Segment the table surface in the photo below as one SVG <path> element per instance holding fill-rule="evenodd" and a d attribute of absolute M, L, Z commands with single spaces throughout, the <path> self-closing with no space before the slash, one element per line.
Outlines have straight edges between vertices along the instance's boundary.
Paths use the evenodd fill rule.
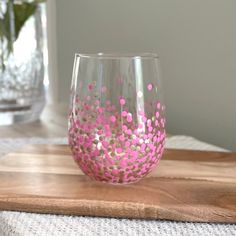
<path fill-rule="evenodd" d="M 20 123 L 9 126 L 0 126 L 0 138 L 17 138 L 38 137 L 47 138 L 62 137 L 66 137 L 67 135 L 67 121 L 68 105 L 64 104 L 61 104 L 57 105 L 47 105 L 44 110 L 41 116 L 40 120 L 35 121 L 30 123 Z"/>

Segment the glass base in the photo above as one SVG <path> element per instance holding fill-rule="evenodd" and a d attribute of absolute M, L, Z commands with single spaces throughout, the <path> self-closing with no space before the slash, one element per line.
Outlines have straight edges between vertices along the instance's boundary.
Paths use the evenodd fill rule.
<path fill-rule="evenodd" d="M 1 108 L 0 111 L 0 126 L 16 124 L 17 123 L 25 123 L 34 121 L 39 119 L 41 113 L 45 105 L 45 101 L 41 101 L 41 102 L 34 104 L 30 106 L 20 107 L 22 108 L 8 109 L 10 110 L 5 109 L 1 111 Z"/>

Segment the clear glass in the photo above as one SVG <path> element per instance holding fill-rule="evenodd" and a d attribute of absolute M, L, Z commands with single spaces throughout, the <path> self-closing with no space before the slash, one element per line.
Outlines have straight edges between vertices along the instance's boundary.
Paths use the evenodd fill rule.
<path fill-rule="evenodd" d="M 136 182 L 146 176 L 158 163 L 162 155 L 164 149 L 165 133 L 165 119 L 164 112 L 165 108 L 162 100 L 158 57 L 154 54 L 129 55 L 121 54 L 76 54 L 74 62 L 71 90 L 71 106 L 69 116 L 69 142 L 73 155 L 75 161 L 79 166 L 83 172 L 94 180 L 116 184 L 117 183 L 131 183 Z"/>
<path fill-rule="evenodd" d="M 6 125 L 15 123 L 32 121 L 38 119 L 42 111 L 45 104 L 45 94 L 43 82 L 44 76 L 43 47 L 43 33 L 41 17 L 41 11 L 43 4 L 36 3 L 38 1 L 20 0 L 0 0 L 0 125 Z"/>

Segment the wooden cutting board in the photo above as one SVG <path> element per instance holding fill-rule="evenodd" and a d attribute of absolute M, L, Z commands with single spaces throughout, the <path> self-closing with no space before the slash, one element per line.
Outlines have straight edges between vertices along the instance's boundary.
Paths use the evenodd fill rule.
<path fill-rule="evenodd" d="M 31 212 L 77 215 L 155 219 L 164 219 L 184 221 L 213 222 L 223 222 L 236 223 L 236 154 L 228 153 L 179 150 L 165 150 L 164 156 L 156 170 L 148 177 L 135 184 L 127 185 L 109 185 L 92 181 L 83 175 L 72 159 L 69 147 L 62 145 L 39 145 L 35 146 L 27 146 L 18 152 L 10 154 L 0 159 L 0 210 L 13 210 Z"/>

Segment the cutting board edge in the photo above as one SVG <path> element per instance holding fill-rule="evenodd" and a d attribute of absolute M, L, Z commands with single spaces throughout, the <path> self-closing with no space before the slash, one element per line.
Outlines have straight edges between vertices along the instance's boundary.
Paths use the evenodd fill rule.
<path fill-rule="evenodd" d="M 224 223 L 236 223 L 236 211 L 223 208 L 221 208 L 221 214 L 215 214 L 220 208 L 216 206 L 212 207 L 210 212 L 208 206 L 204 204 L 201 207 L 201 211 L 199 211 L 199 205 L 188 207 L 190 206 L 184 204 L 168 205 L 161 204 L 163 206 L 148 204 L 143 204 L 131 202 L 123 202 L 80 199 L 69 199 L 53 197 L 45 197 L 20 195 L 16 197 L 0 196 L 0 210 L 15 211 L 21 211 L 31 213 L 56 214 L 61 215 L 87 216 L 100 217 L 114 217 L 115 214 L 117 218 L 142 219 L 182 221 L 189 222 L 201 222 Z M 192 214 L 194 208 L 198 210 L 198 214 Z M 140 208 L 144 208 L 142 212 L 140 212 Z M 43 200 L 44 204 L 40 201 Z M 94 214 L 94 209 L 96 210 Z M 236 208 L 235 204 L 234 208 Z"/>

